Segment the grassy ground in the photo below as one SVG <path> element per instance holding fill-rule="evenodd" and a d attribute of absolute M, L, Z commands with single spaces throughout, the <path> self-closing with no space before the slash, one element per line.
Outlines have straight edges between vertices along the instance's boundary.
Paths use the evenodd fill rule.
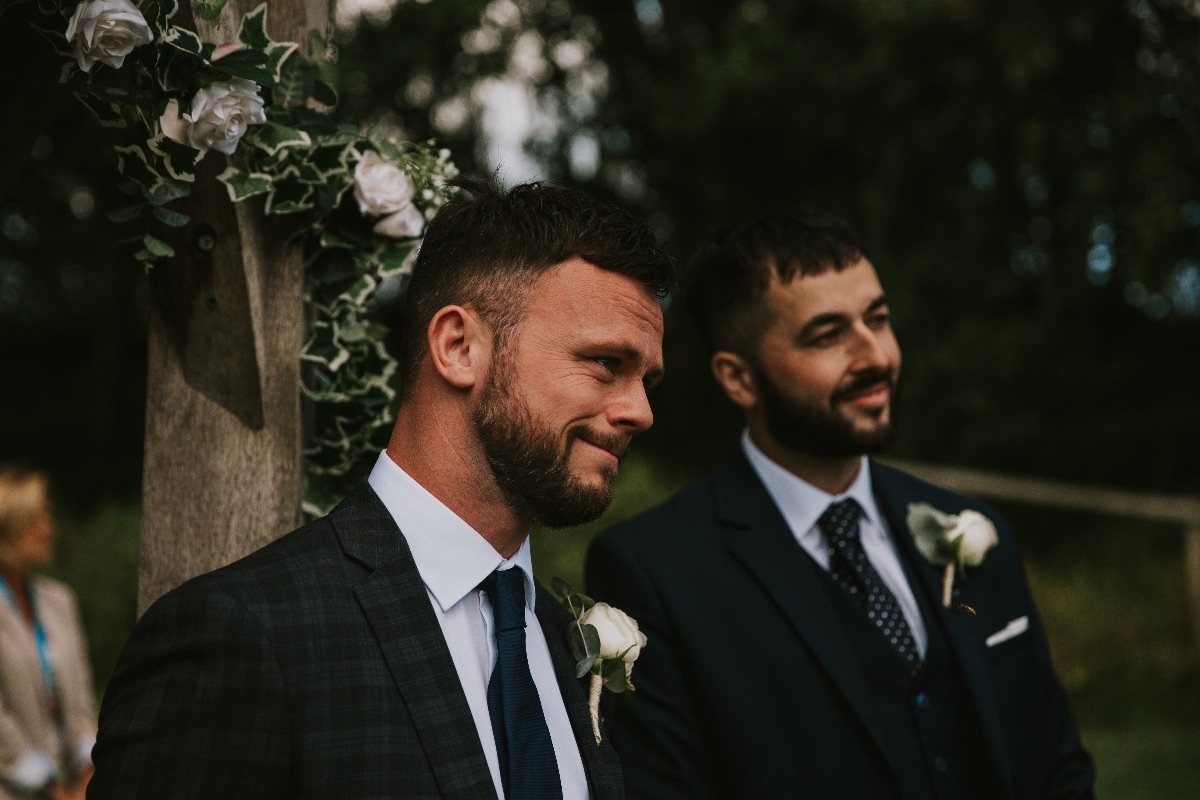
<path fill-rule="evenodd" d="M 1191 800 L 1200 796 L 1200 663 L 1189 637 L 1181 531 L 1169 526 L 1014 506 L 1002 508 L 1022 547 L 1032 589 L 1044 619 L 1059 672 L 1099 771 L 1098 794 L 1103 800 Z M 133 621 L 136 597 L 138 510 L 130 506 L 109 506 L 89 520 L 63 520 L 58 557 L 52 572 L 76 588 L 89 636 L 99 692 L 105 683 Z M 534 531 L 533 547 L 540 580 L 546 583 L 555 574 L 582 588 L 583 556 L 594 533 L 661 500 L 682 486 L 684 479 L 655 470 L 650 463 L 633 458 L 623 467 L 614 505 L 600 522 L 567 531 Z"/>

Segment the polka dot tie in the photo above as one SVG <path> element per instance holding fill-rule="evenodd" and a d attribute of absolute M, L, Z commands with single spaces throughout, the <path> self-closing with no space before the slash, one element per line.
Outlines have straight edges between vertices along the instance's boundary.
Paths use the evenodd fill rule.
<path fill-rule="evenodd" d="M 862 545 L 860 534 L 861 508 L 855 500 L 849 498 L 829 505 L 816 524 L 827 536 L 831 575 L 866 612 L 868 618 L 897 651 L 914 673 L 921 665 L 920 655 L 907 621 L 895 597 L 867 558 Z"/>

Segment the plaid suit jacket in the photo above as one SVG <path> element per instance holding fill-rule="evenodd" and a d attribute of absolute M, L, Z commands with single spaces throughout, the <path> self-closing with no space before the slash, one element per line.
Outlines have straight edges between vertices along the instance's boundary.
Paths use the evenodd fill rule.
<path fill-rule="evenodd" d="M 140 620 L 123 653 L 103 699 L 89 800 L 283 798 L 496 798 L 479 737 L 441 630 L 406 542 L 381 501 L 364 481 L 331 513 L 225 568 L 196 578 L 164 596 Z M 623 797 L 621 770 L 607 737 L 597 746 L 591 733 L 585 692 L 562 640 L 569 616 L 541 589 L 537 606 L 594 799 Z"/>

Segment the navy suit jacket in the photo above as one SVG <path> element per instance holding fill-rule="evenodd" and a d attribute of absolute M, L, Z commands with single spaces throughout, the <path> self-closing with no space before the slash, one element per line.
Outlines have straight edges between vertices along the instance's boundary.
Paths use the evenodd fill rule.
<path fill-rule="evenodd" d="M 600 535 L 593 543 L 587 568 L 588 592 L 637 618 L 649 639 L 631 675 L 637 692 L 615 704 L 610 721 L 630 797 L 665 798 L 745 797 L 882 798 L 907 797 L 868 687 L 818 568 L 795 539 L 761 482 L 740 450 L 717 471 L 663 505 Z M 1090 797 L 1094 773 L 1069 713 L 1011 537 L 994 510 L 980 503 L 872 462 L 873 489 L 902 555 L 919 575 L 913 592 L 923 592 L 941 619 L 954 660 L 960 666 L 985 737 L 971 745 L 985 750 L 1009 800 Z M 918 556 L 905 523 L 907 504 L 922 500 L 952 515 L 970 507 L 987 514 L 997 526 L 1001 540 L 980 566 L 970 569 L 956 600 L 975 608 L 977 616 L 941 606 L 941 571 Z M 1028 631 L 989 648 L 985 639 L 1020 618 L 1028 619 Z"/>
<path fill-rule="evenodd" d="M 94 800 L 321 798 L 494 798 L 496 794 L 479 737 L 449 651 L 404 537 L 376 494 L 364 482 L 330 514 L 227 567 L 189 581 L 154 604 L 136 626 L 105 693 L 88 797 Z M 536 604 L 594 799 L 622 797 L 620 766 L 607 738 L 598 746 L 592 735 L 584 691 L 563 641 L 570 616 L 540 587 Z"/>

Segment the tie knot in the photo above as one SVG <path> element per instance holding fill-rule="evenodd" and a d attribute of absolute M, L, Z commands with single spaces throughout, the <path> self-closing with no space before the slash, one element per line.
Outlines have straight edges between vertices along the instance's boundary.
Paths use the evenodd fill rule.
<path fill-rule="evenodd" d="M 522 570 L 517 566 L 506 570 L 496 570 L 487 577 L 481 585 L 488 594 L 493 610 L 493 615 L 497 632 L 521 629 L 525 629 L 525 583 Z"/>
<path fill-rule="evenodd" d="M 851 497 L 840 501 L 832 503 L 821 516 L 818 521 L 818 526 L 826 535 L 831 543 L 841 540 L 857 539 L 859 535 L 859 521 L 862 512 L 858 502 Z"/>

